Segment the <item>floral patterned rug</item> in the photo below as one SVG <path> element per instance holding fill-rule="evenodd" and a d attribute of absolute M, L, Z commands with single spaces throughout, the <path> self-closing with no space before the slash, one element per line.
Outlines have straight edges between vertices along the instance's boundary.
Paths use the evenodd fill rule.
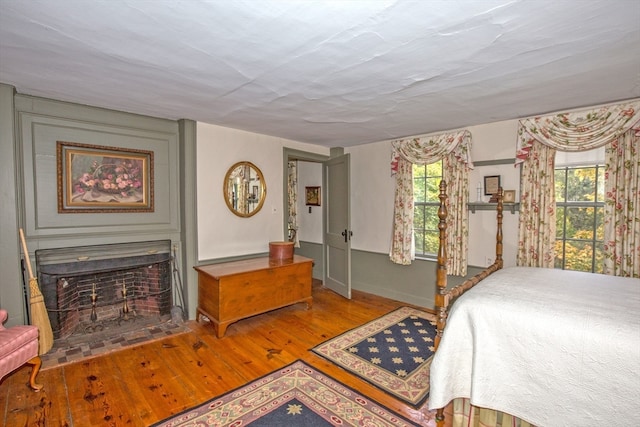
<path fill-rule="evenodd" d="M 415 407 L 421 406 L 429 395 L 429 369 L 434 352 L 435 328 L 435 315 L 408 307 L 402 307 L 390 313 L 327 341 L 313 348 L 313 352 L 329 360 L 401 400 Z"/>
<path fill-rule="evenodd" d="M 418 426 L 400 415 L 359 394 L 338 381 L 299 360 L 291 364 L 226 394 L 157 423 L 151 427 L 204 426 L 259 426 L 270 427 L 277 426 L 298 427 L 333 426 L 337 425 L 348 426 Z"/>

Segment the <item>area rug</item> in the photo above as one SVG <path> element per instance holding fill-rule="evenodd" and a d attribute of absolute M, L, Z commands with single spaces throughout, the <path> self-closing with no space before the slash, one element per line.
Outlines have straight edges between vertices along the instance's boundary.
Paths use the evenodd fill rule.
<path fill-rule="evenodd" d="M 347 386 L 301 361 L 297 361 L 235 390 L 155 424 L 151 427 L 203 426 L 241 426 L 266 427 L 285 426 L 289 427 L 344 426 L 418 426 L 400 415 L 359 394 Z"/>
<path fill-rule="evenodd" d="M 434 315 L 409 307 L 402 307 L 392 312 L 329 340 L 313 348 L 313 352 L 325 358 L 410 405 L 418 407 L 424 403 L 429 393 L 429 370 L 434 350 L 434 343 L 436 332 Z"/>

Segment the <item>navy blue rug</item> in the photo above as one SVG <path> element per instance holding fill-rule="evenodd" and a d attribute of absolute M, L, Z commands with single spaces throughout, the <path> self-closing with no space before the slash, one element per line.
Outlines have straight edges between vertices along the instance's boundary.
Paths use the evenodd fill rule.
<path fill-rule="evenodd" d="M 409 307 L 402 307 L 390 313 L 329 340 L 313 348 L 313 352 L 327 359 L 399 399 L 415 407 L 421 406 L 427 399 L 429 392 L 429 369 L 435 349 L 434 344 L 436 332 L 434 315 Z"/>

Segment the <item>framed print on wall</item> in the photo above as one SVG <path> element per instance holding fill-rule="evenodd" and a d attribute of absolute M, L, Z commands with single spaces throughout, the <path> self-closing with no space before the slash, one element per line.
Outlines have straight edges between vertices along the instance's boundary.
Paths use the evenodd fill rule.
<path fill-rule="evenodd" d="M 515 203 L 515 190 L 504 190 L 503 195 L 503 202 L 508 203 Z"/>
<path fill-rule="evenodd" d="M 321 206 L 321 188 L 318 186 L 311 186 L 309 187 L 305 187 L 306 197 L 306 205 L 311 206 Z"/>
<path fill-rule="evenodd" d="M 57 179 L 58 213 L 105 213 L 128 212 L 154 212 L 153 190 L 153 151 L 141 150 L 57 141 Z"/>
<path fill-rule="evenodd" d="M 497 194 L 500 186 L 500 175 L 495 175 L 493 176 L 485 176 L 484 179 L 484 194 L 486 195 L 490 195 Z"/>

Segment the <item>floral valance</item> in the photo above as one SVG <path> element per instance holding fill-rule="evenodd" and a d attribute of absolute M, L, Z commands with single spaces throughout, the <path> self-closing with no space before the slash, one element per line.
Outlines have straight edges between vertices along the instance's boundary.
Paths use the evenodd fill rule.
<path fill-rule="evenodd" d="M 440 160 L 447 155 L 452 152 L 459 161 L 466 164 L 471 169 L 473 169 L 473 164 L 471 158 L 471 134 L 467 129 L 452 133 L 444 133 L 431 136 L 411 138 L 392 141 L 393 152 L 391 165 L 392 175 L 396 173 L 398 169 L 398 159 L 401 157 L 410 162 L 416 164 L 424 164 L 433 163 Z"/>
<path fill-rule="evenodd" d="M 561 151 L 582 151 L 598 148 L 616 139 L 622 134 L 632 128 L 636 131 L 636 134 L 640 133 L 640 100 L 620 104 L 610 105 L 589 110 L 528 118 L 519 120 L 516 159 L 516 164 L 522 163 L 529 155 L 532 145 L 536 141 Z"/>

